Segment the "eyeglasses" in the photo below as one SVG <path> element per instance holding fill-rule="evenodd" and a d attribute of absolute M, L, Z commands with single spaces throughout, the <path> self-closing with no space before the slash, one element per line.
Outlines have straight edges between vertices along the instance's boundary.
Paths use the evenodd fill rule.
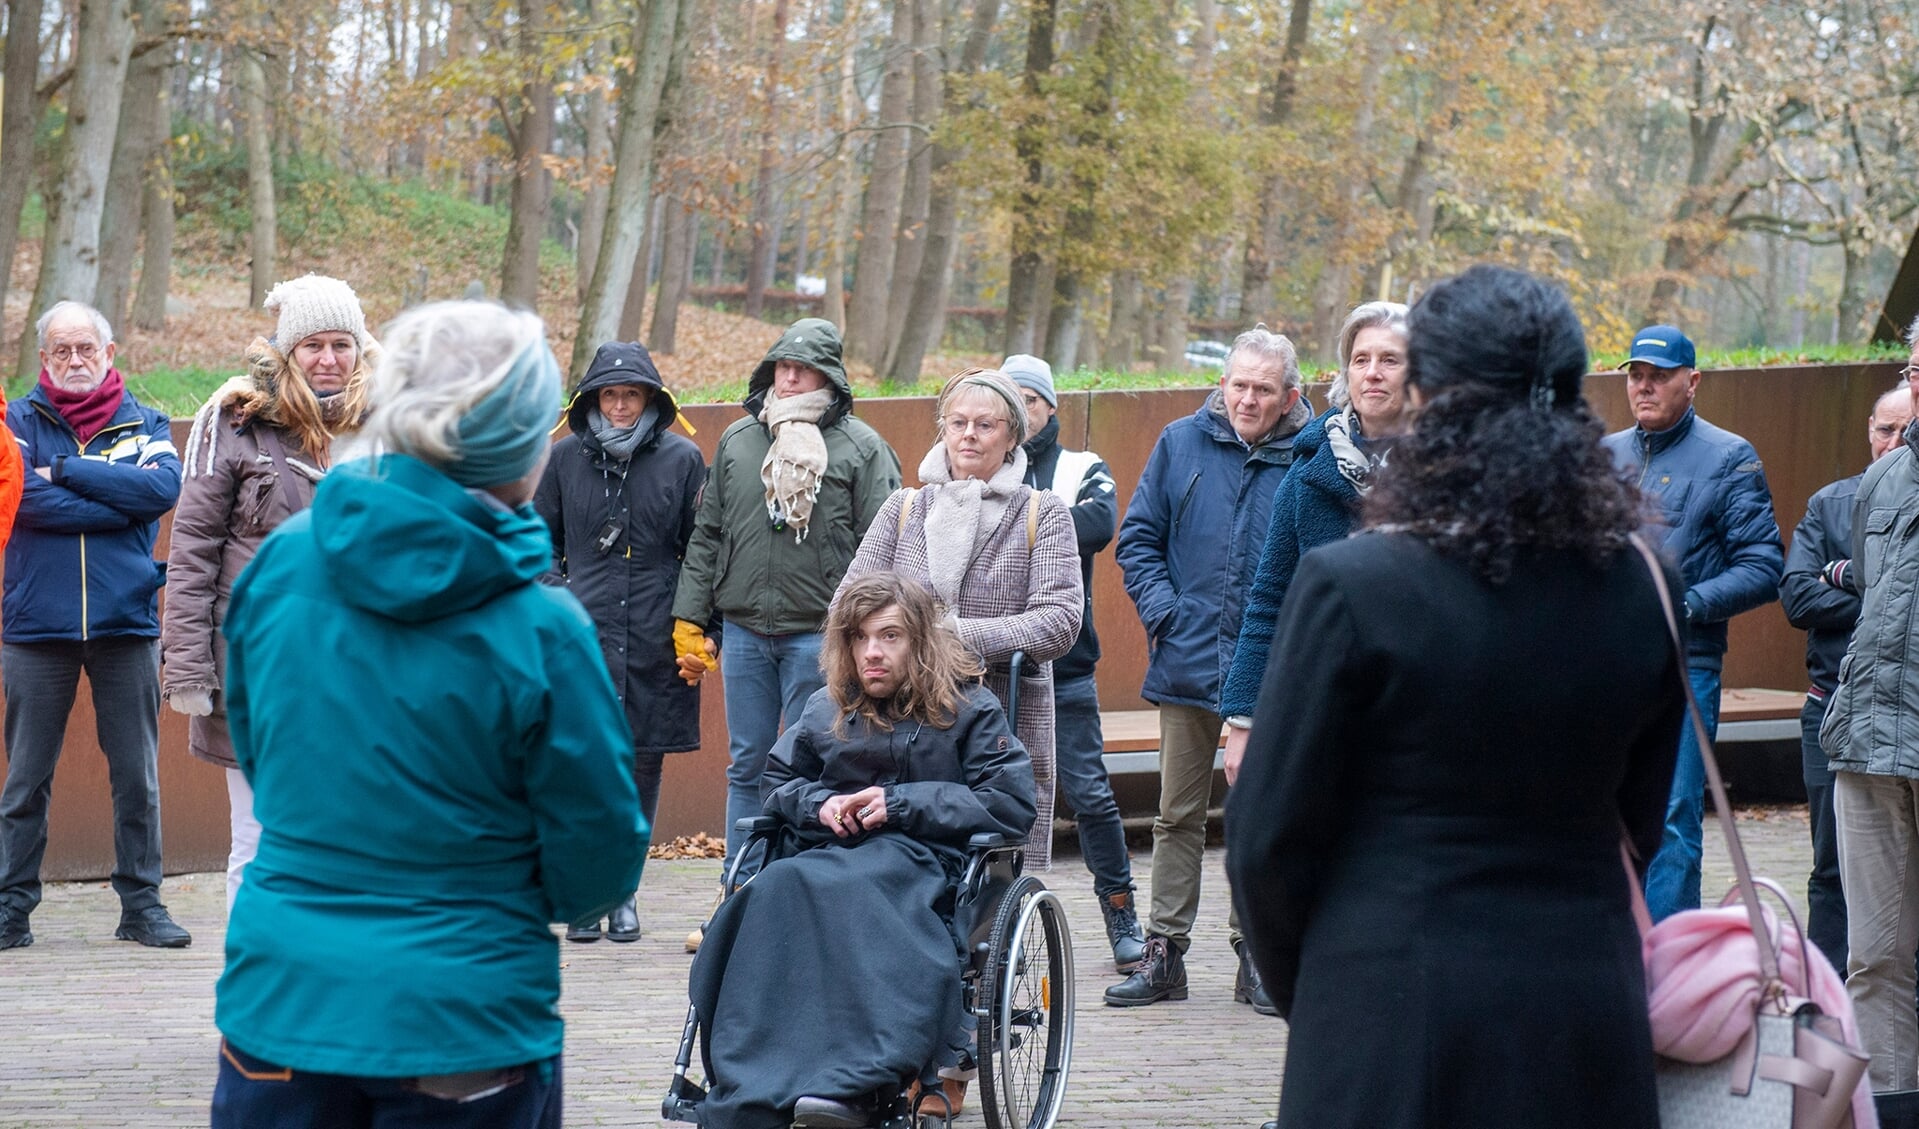
<path fill-rule="evenodd" d="M 1910 382 L 1919 377 L 1919 366 L 1909 365 L 1900 369 L 1898 373 L 1900 379 L 1905 380 Z"/>
<path fill-rule="evenodd" d="M 83 343 L 76 345 L 61 345 L 48 350 L 48 355 L 56 361 L 65 362 L 72 358 L 77 358 L 83 361 L 91 361 L 99 352 L 99 347 L 91 343 Z"/>
<path fill-rule="evenodd" d="M 970 428 L 974 434 L 983 439 L 991 439 L 1005 423 L 1001 419 L 990 417 L 974 420 L 958 417 L 948 417 L 942 421 L 943 430 L 947 435 L 955 437 L 963 435 Z"/>

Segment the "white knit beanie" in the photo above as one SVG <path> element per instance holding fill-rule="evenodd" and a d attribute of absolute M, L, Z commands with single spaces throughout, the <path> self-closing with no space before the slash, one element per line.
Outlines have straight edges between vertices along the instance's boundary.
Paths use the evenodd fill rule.
<path fill-rule="evenodd" d="M 316 333 L 331 331 L 350 333 L 363 353 L 369 342 L 362 308 L 356 295 L 349 285 L 341 280 L 316 274 L 309 275 L 281 282 L 270 291 L 263 304 L 265 311 L 279 315 L 273 343 L 281 350 L 289 352 L 301 341 Z"/>

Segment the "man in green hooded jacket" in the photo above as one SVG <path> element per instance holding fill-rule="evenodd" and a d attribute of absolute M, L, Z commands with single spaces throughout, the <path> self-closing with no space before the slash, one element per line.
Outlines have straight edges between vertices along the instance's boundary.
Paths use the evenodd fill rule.
<path fill-rule="evenodd" d="M 794 720 L 822 681 L 819 665 L 820 633 L 828 605 L 870 522 L 902 480 L 897 454 L 870 426 L 853 416 L 852 390 L 843 367 L 841 335 L 832 322 L 808 317 L 791 325 L 753 371 L 743 417 L 727 428 L 718 443 L 673 603 L 676 650 L 689 680 L 696 680 L 716 656 L 725 670 L 725 709 L 730 742 L 726 819 L 729 854 L 741 845 L 736 821 L 761 814 L 759 781 L 783 718 Z M 702 632 L 716 610 L 725 624 L 717 648 Z"/>

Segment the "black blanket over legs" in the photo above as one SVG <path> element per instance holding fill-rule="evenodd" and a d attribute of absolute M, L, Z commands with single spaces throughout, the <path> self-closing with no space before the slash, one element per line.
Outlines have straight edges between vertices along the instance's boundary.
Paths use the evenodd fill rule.
<path fill-rule="evenodd" d="M 710 923 L 690 972 L 689 994 L 701 1020 L 702 1050 L 711 1087 L 702 1113 L 705 1129 L 786 1129 L 795 1099 L 807 1095 L 849 1100 L 916 1077 L 946 1049 L 960 1021 L 963 947 L 953 927 L 956 858 L 901 833 L 883 832 L 849 842 L 834 840 L 771 864 L 723 903 Z"/>

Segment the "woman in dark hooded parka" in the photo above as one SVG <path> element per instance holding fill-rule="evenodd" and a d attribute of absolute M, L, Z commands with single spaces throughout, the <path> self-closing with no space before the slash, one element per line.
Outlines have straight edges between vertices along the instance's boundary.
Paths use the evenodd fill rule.
<path fill-rule="evenodd" d="M 533 503 L 553 535 L 554 575 L 581 601 L 598 628 L 602 651 L 634 737 L 635 781 L 649 825 L 656 813 L 664 754 L 698 749 L 700 741 L 699 690 L 680 679 L 673 646 L 671 605 L 706 475 L 702 454 L 691 440 L 668 432 L 679 411 L 643 344 L 614 341 L 600 347 L 568 407 L 566 421 L 573 433 L 557 442 Z M 630 897 L 608 919 L 607 936 L 614 941 L 635 941 L 641 934 Z M 567 939 L 590 942 L 600 936 L 600 921 L 573 923 Z"/>

